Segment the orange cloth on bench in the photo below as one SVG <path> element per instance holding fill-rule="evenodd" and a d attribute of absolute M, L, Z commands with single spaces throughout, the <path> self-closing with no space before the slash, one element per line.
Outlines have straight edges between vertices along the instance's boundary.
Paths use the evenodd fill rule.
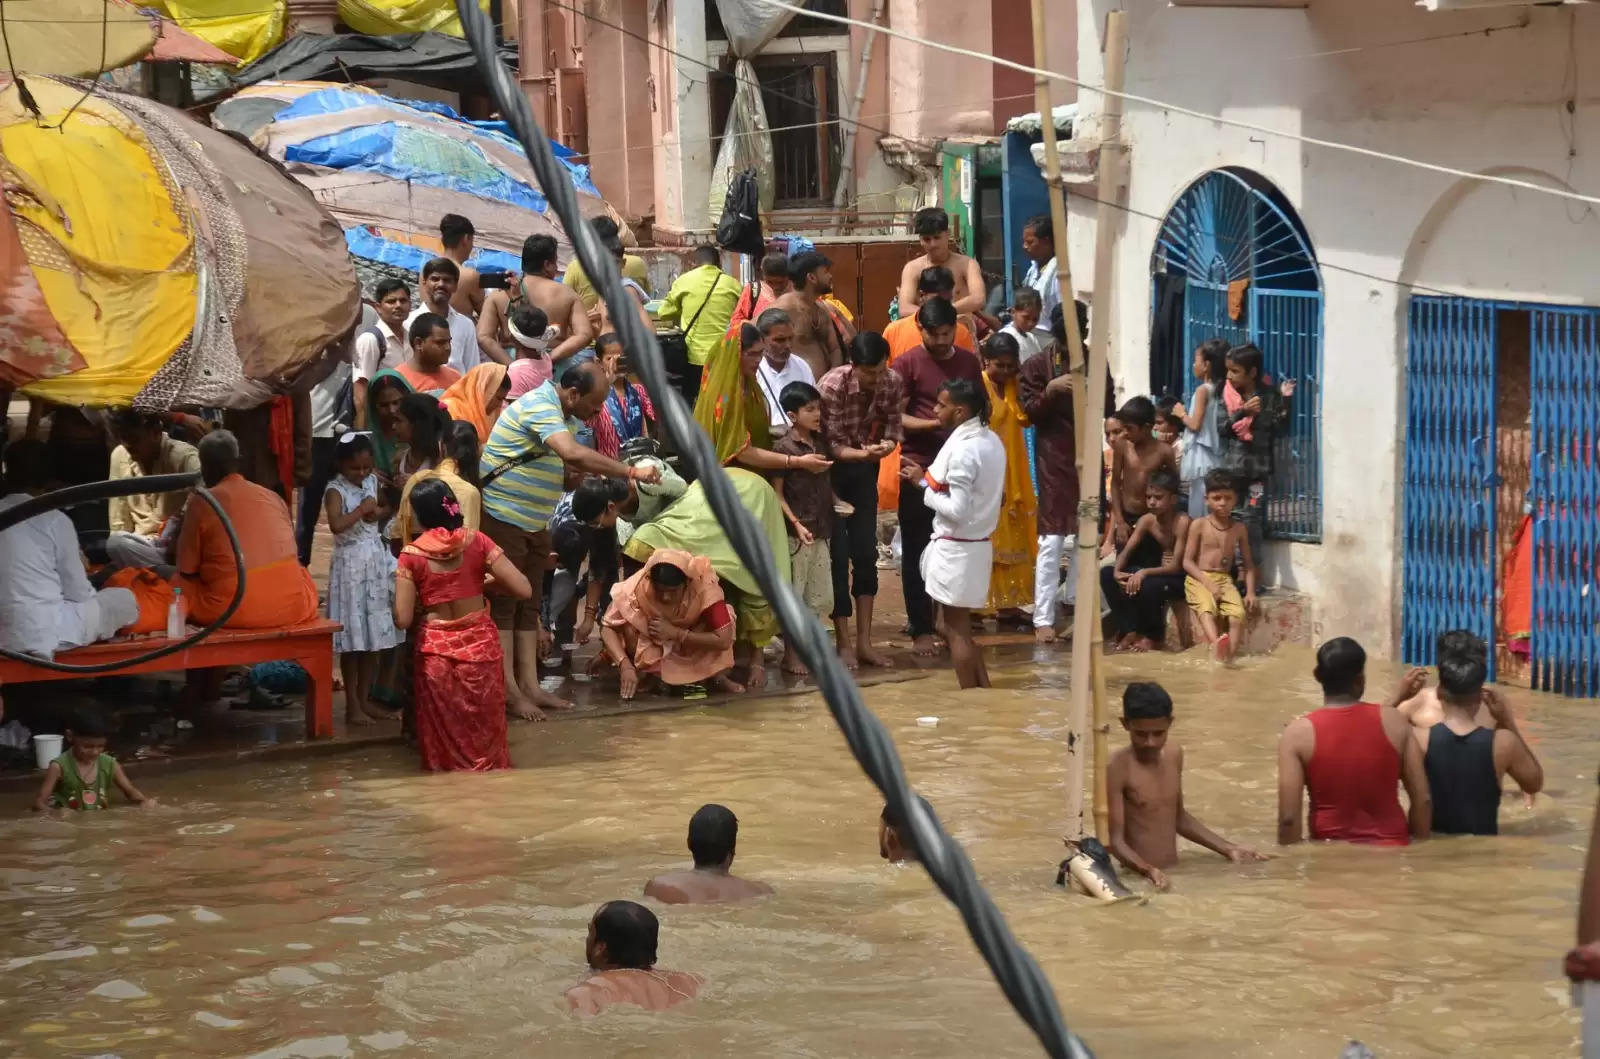
<path fill-rule="evenodd" d="M 138 607 L 138 618 L 131 624 L 118 631 L 124 635 L 140 635 L 166 631 L 168 611 L 173 598 L 173 584 L 150 569 L 126 568 L 115 572 L 108 577 L 103 587 L 128 589 L 133 593 Z"/>
<path fill-rule="evenodd" d="M 286 503 L 275 493 L 234 474 L 209 488 L 227 514 L 239 539 L 246 572 L 246 590 L 239 609 L 229 619 L 224 627 L 254 629 L 287 627 L 311 621 L 318 616 L 318 598 L 314 583 L 297 559 L 297 546 Z M 194 497 L 187 509 L 178 544 L 177 566 L 191 624 L 205 624 L 216 619 L 232 599 L 236 585 L 235 559 L 229 539 L 214 511 L 204 501 Z"/>

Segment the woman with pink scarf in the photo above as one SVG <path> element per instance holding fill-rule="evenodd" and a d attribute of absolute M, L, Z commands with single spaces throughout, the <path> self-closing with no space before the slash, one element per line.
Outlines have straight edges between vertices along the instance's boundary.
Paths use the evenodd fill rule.
<path fill-rule="evenodd" d="M 672 549 L 658 549 L 652 553 L 642 569 L 613 588 L 611 604 L 603 621 L 602 638 L 608 658 L 618 666 L 621 698 L 628 701 L 637 693 L 641 675 L 657 678 L 668 687 L 702 683 L 733 667 L 734 616 L 708 558 Z"/>

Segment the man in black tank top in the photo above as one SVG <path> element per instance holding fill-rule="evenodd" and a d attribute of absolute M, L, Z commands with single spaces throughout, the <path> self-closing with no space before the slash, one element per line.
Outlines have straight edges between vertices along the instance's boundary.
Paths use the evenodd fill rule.
<path fill-rule="evenodd" d="M 1529 799 L 1543 787 L 1543 769 L 1522 737 L 1508 703 L 1495 690 L 1483 688 L 1487 670 L 1487 645 L 1472 633 L 1458 630 L 1441 635 L 1438 646 L 1439 700 L 1444 719 L 1431 727 L 1413 732 L 1425 753 L 1424 762 L 1433 801 L 1433 833 L 1497 835 L 1502 778 L 1509 773 Z M 1492 727 L 1478 723 L 1479 709 L 1486 708 L 1493 722 Z"/>

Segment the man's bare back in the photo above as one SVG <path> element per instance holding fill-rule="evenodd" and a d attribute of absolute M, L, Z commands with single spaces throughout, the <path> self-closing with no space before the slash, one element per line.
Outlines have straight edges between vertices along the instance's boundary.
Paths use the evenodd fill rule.
<path fill-rule="evenodd" d="M 827 371 L 843 363 L 843 354 L 829 311 L 815 299 L 809 299 L 800 291 L 790 291 L 779 297 L 773 306 L 788 313 L 793 329 L 791 348 L 793 353 L 802 357 L 811 368 L 815 378 L 820 379 Z"/>
<path fill-rule="evenodd" d="M 1444 720 L 1444 711 L 1435 687 L 1427 687 L 1398 705 L 1401 714 L 1407 718 L 1412 726 L 1425 732 Z M 1486 704 L 1479 707 L 1475 719 L 1477 725 L 1492 729 L 1496 726 L 1491 712 Z"/>
<path fill-rule="evenodd" d="M 955 282 L 952 302 L 959 315 L 969 315 L 983 309 L 986 295 L 980 266 L 976 260 L 952 249 L 942 261 L 935 261 L 932 254 L 923 254 L 908 262 L 903 268 L 899 286 L 899 315 L 905 317 L 911 315 L 919 304 L 918 281 L 925 268 L 942 267 L 950 270 Z"/>
<path fill-rule="evenodd" d="M 700 870 L 689 870 L 663 874 L 651 879 L 644 888 L 644 895 L 669 904 L 697 904 L 739 902 L 773 894 L 773 888 L 763 883 L 746 880 L 722 871 Z"/>
<path fill-rule="evenodd" d="M 1183 748 L 1169 745 L 1163 748 L 1159 761 L 1153 765 L 1144 765 L 1129 747 L 1117 751 L 1108 763 L 1107 781 L 1112 797 L 1122 799 L 1123 841 L 1154 868 L 1165 869 L 1177 864 L 1178 819 L 1181 807 Z"/>
<path fill-rule="evenodd" d="M 481 311 L 485 298 L 484 292 L 480 282 L 480 274 L 476 268 L 458 262 L 460 277 L 457 287 L 452 297 L 451 304 L 456 310 L 472 319 L 476 319 Z"/>
<path fill-rule="evenodd" d="M 701 978 L 691 973 L 653 969 L 620 968 L 596 972 L 564 993 L 570 1008 L 581 1015 L 591 1016 L 614 1004 L 631 1004 L 649 1011 L 662 1011 L 694 998 L 703 983 Z"/>

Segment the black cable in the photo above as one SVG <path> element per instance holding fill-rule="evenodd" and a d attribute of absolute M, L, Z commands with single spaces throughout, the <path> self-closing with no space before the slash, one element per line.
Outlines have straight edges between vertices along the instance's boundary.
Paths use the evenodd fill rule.
<path fill-rule="evenodd" d="M 1055 1059 L 1089 1059 L 1090 1051 L 1064 1024 L 1053 989 L 1038 965 L 1018 942 L 979 881 L 965 852 L 945 831 L 929 806 L 909 789 L 899 756 L 884 726 L 862 703 L 857 689 L 815 616 L 805 607 L 779 573 L 763 533 L 740 501 L 706 436 L 669 380 L 654 332 L 643 324 L 622 284 L 617 264 L 582 217 L 570 176 L 557 159 L 511 74 L 495 60 L 493 26 L 474 0 L 457 0 L 459 18 L 500 110 L 518 137 L 551 205 L 564 226 L 585 271 L 602 294 L 634 365 L 639 369 L 669 435 L 703 487 L 711 507 L 739 557 L 773 607 L 787 639 L 805 661 L 859 764 L 883 793 L 891 813 L 909 821 L 911 844 L 932 880 L 960 912 L 971 937 L 1012 1005 Z"/>
<path fill-rule="evenodd" d="M 233 550 L 236 570 L 236 590 L 229 604 L 215 620 L 192 635 L 134 658 L 90 665 L 72 665 L 0 648 L 0 656 L 54 671 L 87 675 L 111 672 L 141 665 L 181 651 L 199 642 L 224 625 L 242 603 L 246 585 L 246 572 L 241 546 L 231 521 L 220 504 L 202 482 L 198 473 L 191 472 L 140 477 L 76 485 L 36 497 L 0 512 L 0 532 L 38 514 L 91 501 L 126 495 L 168 492 L 190 488 L 211 507 L 217 516 Z"/>

